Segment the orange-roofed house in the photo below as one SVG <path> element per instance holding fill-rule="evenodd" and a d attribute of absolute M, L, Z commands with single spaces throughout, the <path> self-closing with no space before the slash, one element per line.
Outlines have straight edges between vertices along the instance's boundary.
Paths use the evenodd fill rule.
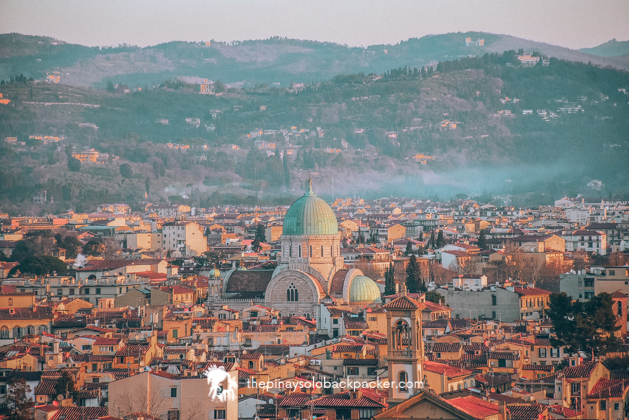
<path fill-rule="evenodd" d="M 424 361 L 424 372 L 430 388 L 438 394 L 469 388 L 474 385 L 474 379 L 475 375 L 473 371 L 459 367 L 451 366 L 447 364 L 428 361 Z"/>
<path fill-rule="evenodd" d="M 506 409 L 499 406 L 499 405 L 487 402 L 475 397 L 462 397 L 449 400 L 444 399 L 435 394 L 431 391 L 422 391 L 409 399 L 386 410 L 374 416 L 375 420 L 421 419 L 475 420 L 506 420 Z"/>

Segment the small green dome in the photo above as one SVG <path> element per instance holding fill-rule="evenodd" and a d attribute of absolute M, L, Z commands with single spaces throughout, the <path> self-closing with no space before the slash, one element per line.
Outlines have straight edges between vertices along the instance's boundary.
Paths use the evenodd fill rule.
<path fill-rule="evenodd" d="M 220 271 L 215 267 L 210 270 L 209 275 L 210 278 L 220 278 Z"/>
<path fill-rule="evenodd" d="M 306 193 L 300 198 L 293 203 L 287 212 L 283 224 L 283 235 L 334 235 L 338 234 L 338 222 L 334 213 L 329 205 L 315 194 L 312 189 L 312 184 L 310 180 L 308 186 Z"/>
<path fill-rule="evenodd" d="M 354 277 L 351 283 L 350 291 L 349 295 L 350 303 L 364 302 L 373 303 L 381 303 L 381 295 L 380 290 L 377 285 L 373 280 L 365 276 L 359 275 Z"/>

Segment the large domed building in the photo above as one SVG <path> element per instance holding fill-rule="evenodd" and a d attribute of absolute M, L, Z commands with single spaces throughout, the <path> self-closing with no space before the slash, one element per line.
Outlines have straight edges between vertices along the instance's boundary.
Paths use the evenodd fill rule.
<path fill-rule="evenodd" d="M 335 302 L 347 305 L 381 304 L 380 291 L 376 283 L 357 269 L 348 269 L 341 254 L 341 243 L 336 216 L 330 206 L 313 192 L 311 180 L 308 182 L 305 194 L 293 203 L 285 215 L 281 240 L 281 253 L 278 266 L 273 270 L 232 270 L 227 273 L 222 284 L 221 297 L 210 295 L 210 304 L 229 303 L 230 308 L 239 309 L 249 306 L 252 301 L 263 304 L 281 312 L 282 316 L 316 316 L 319 305 L 323 302 Z"/>

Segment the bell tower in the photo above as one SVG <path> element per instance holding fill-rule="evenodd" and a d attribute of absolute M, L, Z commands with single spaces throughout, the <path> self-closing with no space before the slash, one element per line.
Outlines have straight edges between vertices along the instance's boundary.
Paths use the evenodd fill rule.
<path fill-rule="evenodd" d="M 419 389 L 419 382 L 423 380 L 423 362 L 424 352 L 422 336 L 422 311 L 426 306 L 407 295 L 405 286 L 401 296 L 383 306 L 386 311 L 387 325 L 387 339 L 388 347 L 387 358 L 389 381 L 388 400 L 389 404 L 398 404 L 410 398 Z"/>

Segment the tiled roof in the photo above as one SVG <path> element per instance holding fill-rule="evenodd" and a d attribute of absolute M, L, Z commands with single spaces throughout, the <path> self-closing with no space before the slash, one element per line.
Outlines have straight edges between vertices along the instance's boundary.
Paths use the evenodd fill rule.
<path fill-rule="evenodd" d="M 306 402 L 310 401 L 311 398 L 309 394 L 298 392 L 294 392 L 284 398 L 283 398 L 279 405 L 283 407 L 299 407 L 304 406 Z"/>
<path fill-rule="evenodd" d="M 474 396 L 468 396 L 466 397 L 462 397 L 451 399 L 447 401 L 449 404 L 470 415 L 479 419 L 483 419 L 489 416 L 494 416 L 500 413 L 499 405 L 481 399 Z"/>
<path fill-rule="evenodd" d="M 383 306 L 384 309 L 423 309 L 425 305 L 413 299 L 408 296 L 403 296 L 391 301 Z"/>
<path fill-rule="evenodd" d="M 510 352 L 504 351 L 502 352 L 490 352 L 488 356 L 489 359 L 496 359 L 513 360 L 517 360 L 519 359 L 519 355 L 515 352 Z"/>
<path fill-rule="evenodd" d="M 529 365 L 525 365 L 521 368 L 524 370 L 535 370 L 548 371 L 552 371 L 553 369 L 553 365 L 535 365 L 527 364 Z"/>
<path fill-rule="evenodd" d="M 591 373 L 597 365 L 599 363 L 595 361 L 588 361 L 590 362 L 585 362 L 577 366 L 570 366 L 565 368 L 563 372 L 565 378 L 582 378 L 589 377 Z"/>
<path fill-rule="evenodd" d="M 339 270 L 333 277 L 331 284 L 331 288 L 329 292 L 339 294 L 343 293 L 344 282 L 345 278 L 348 272 L 348 270 Z"/>
<path fill-rule="evenodd" d="M 0 308 L 0 320 L 32 319 L 53 319 L 52 309 L 49 307 L 37 307 L 35 308 Z"/>
<path fill-rule="evenodd" d="M 122 267 L 138 265 L 153 265 L 167 260 L 161 259 L 142 259 L 138 260 L 93 260 L 89 261 L 87 265 L 83 268 L 77 269 L 77 271 L 101 271 L 117 269 Z"/>
<path fill-rule="evenodd" d="M 450 378 L 465 376 L 473 374 L 473 372 L 469 370 L 457 367 L 451 366 L 447 364 L 428 361 L 424 361 L 424 369 L 427 371 L 444 375 Z"/>
<path fill-rule="evenodd" d="M 73 406 L 69 407 L 65 407 L 60 409 L 50 420 L 94 420 L 108 415 L 108 407 L 76 407 Z"/>
<path fill-rule="evenodd" d="M 126 345 L 118 350 L 114 355 L 118 357 L 123 356 L 137 356 L 141 354 L 145 354 L 148 350 L 150 346 L 148 345 Z"/>
<path fill-rule="evenodd" d="M 263 356 L 261 353 L 248 353 L 246 354 L 242 354 L 240 357 L 240 359 L 244 360 L 253 359 L 258 359 Z"/>
<path fill-rule="evenodd" d="M 461 344 L 459 343 L 447 343 L 437 342 L 436 344 L 435 342 L 433 347 L 432 352 L 459 352 L 461 349 Z"/>
<path fill-rule="evenodd" d="M 229 277 L 226 292 L 231 293 L 251 292 L 260 293 L 264 293 L 272 277 L 274 270 L 248 270 L 244 271 L 238 270 L 231 273 Z"/>
<path fill-rule="evenodd" d="M 335 345 L 333 352 L 361 352 L 364 346 L 362 345 L 337 345 L 336 347 Z"/>
<path fill-rule="evenodd" d="M 378 360 L 376 359 L 343 359 L 343 365 L 346 366 L 377 366 L 378 364 Z"/>
<path fill-rule="evenodd" d="M 511 420 L 538 420 L 539 416 L 546 408 L 538 404 L 508 404 L 507 406 L 511 415 Z"/>
<path fill-rule="evenodd" d="M 534 287 L 523 288 L 515 287 L 514 288 L 515 293 L 519 294 L 520 295 L 550 295 L 552 292 L 542 289 Z"/>
<path fill-rule="evenodd" d="M 365 396 L 356 399 L 352 399 L 350 391 L 346 391 L 340 393 L 319 398 L 312 401 L 312 406 L 320 407 L 339 408 L 384 408 L 385 405 L 370 398 Z M 311 402 L 307 402 L 308 406 L 310 406 Z"/>
<path fill-rule="evenodd" d="M 53 378 L 55 379 L 47 378 L 42 378 L 41 382 L 37 386 L 34 391 L 35 395 L 50 395 L 48 396 L 55 395 L 55 397 L 58 393 L 56 389 L 60 381 L 60 378 Z"/>
<path fill-rule="evenodd" d="M 598 399 L 615 398 L 622 398 L 629 387 L 629 382 L 625 380 L 621 379 L 611 379 L 601 378 L 595 385 L 591 392 L 589 393 L 588 398 Z"/>

